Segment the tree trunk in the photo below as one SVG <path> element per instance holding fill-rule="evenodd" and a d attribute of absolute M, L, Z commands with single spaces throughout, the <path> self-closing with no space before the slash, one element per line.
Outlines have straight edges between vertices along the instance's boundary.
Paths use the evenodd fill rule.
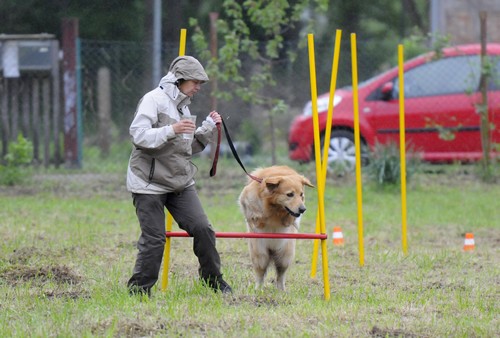
<path fill-rule="evenodd" d="M 421 32 L 424 32 L 428 31 L 428 27 L 425 27 L 424 21 L 422 17 L 421 13 L 419 13 L 415 0 L 404 0 L 404 2 L 403 6 L 406 10 L 409 17 L 411 23 L 419 28 Z M 426 2 L 426 7 L 428 7 L 428 2 Z M 424 12 L 428 14 L 428 11 Z"/>
<path fill-rule="evenodd" d="M 110 150 L 111 138 L 111 73 L 108 67 L 101 67 L 98 71 L 98 107 L 99 129 L 99 139 L 98 141 L 101 152 L 101 157 L 105 157 L 109 155 Z"/>

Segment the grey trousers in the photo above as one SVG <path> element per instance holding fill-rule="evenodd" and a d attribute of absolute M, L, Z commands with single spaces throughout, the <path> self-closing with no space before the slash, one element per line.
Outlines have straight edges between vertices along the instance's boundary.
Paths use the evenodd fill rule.
<path fill-rule="evenodd" d="M 215 233 L 204 211 L 194 186 L 190 186 L 180 193 L 152 194 L 132 194 L 134 204 L 141 229 L 141 233 L 137 245 L 138 252 L 132 276 L 127 285 L 131 291 L 149 293 L 152 286 L 157 282 L 161 265 L 166 240 L 165 231 L 165 208 L 169 211 L 179 227 L 187 232 L 193 239 L 193 250 L 199 261 L 199 274 L 201 278 L 206 279 L 220 276 L 220 257 L 216 249 L 216 240 Z"/>

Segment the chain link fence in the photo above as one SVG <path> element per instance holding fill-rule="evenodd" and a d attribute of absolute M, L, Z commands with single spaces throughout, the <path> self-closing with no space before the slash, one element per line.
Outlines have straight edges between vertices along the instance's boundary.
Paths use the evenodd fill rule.
<path fill-rule="evenodd" d="M 144 44 L 120 42 L 83 40 L 81 44 L 81 58 L 84 138 L 87 144 L 95 144 L 99 141 L 100 123 L 98 104 L 99 96 L 99 70 L 105 68 L 109 70 L 110 82 L 109 98 L 110 102 L 111 135 L 113 142 L 120 142 L 128 137 L 128 127 L 132 119 L 138 102 L 145 93 L 153 88 L 153 83 L 158 83 L 160 79 L 151 80 L 151 56 L 148 48 Z M 277 61 L 273 66 L 273 75 L 276 80 L 276 86 L 265 88 L 266 95 L 284 100 L 290 109 L 276 119 L 275 128 L 277 128 L 278 141 L 285 144 L 289 124 L 295 115 L 299 114 L 310 97 L 309 61 L 307 48 L 299 49 L 297 59 L 293 62 L 286 59 Z M 236 98 L 228 102 L 217 101 L 217 110 L 226 117 L 228 125 L 234 134 L 234 138 L 238 140 L 249 133 L 242 129 L 252 125 L 265 145 L 269 134 L 265 112 Z M 359 50 L 359 74 L 360 80 L 366 79 L 376 73 L 380 68 L 388 65 L 391 52 L 385 49 L 379 49 L 377 54 L 365 52 L 366 47 L 370 48 L 371 42 L 361 42 Z M 316 58 L 318 94 L 329 90 L 333 52 L 333 42 L 331 46 L 316 46 Z M 341 53 L 337 87 L 351 85 L 350 44 L 344 42 Z M 210 81 L 193 100 L 190 109 L 198 115 L 209 114 L 211 99 L 211 87 Z M 163 45 L 162 74 L 166 74 L 170 63 L 178 54 L 178 44 Z M 251 72 L 253 68 L 249 57 L 243 61 L 242 72 Z M 198 57 L 189 51 L 195 50 L 188 41 L 185 53 Z M 230 86 L 219 86 L 218 90 L 231 90 Z M 259 119 L 259 123 L 247 123 Z M 392 54 L 396 53 L 395 46 Z M 244 78 L 250 74 L 243 74 Z M 209 74 L 212 78 L 215 74 Z"/>
<path fill-rule="evenodd" d="M 91 148 L 97 148 L 106 155 L 112 147 L 127 144 L 126 153 L 131 145 L 128 141 L 128 128 L 133 118 L 137 104 L 141 97 L 158 83 L 160 79 L 151 79 L 151 48 L 144 43 L 109 41 L 82 40 L 80 44 L 83 152 Z M 217 109 L 225 118 L 234 141 L 250 142 L 249 138 L 257 139 L 260 144 L 252 149 L 264 155 L 270 154 L 271 127 L 276 137 L 276 147 L 280 158 L 287 158 L 288 147 L 287 138 L 291 121 L 302 112 L 303 107 L 311 98 L 308 48 L 299 49 L 295 62 L 285 59 L 274 62 L 272 69 L 276 85 L 267 87 L 264 92 L 270 97 L 281 99 L 288 105 L 288 110 L 274 118 L 273 126 L 269 126 L 268 112 L 237 99 L 217 102 Z M 358 78 L 360 82 L 369 78 L 397 64 L 397 46 L 388 41 L 372 41 L 362 40 L 357 42 L 358 66 Z M 326 93 L 329 89 L 332 69 L 333 41 L 328 45 L 319 43 L 315 47 L 315 54 L 318 94 Z M 341 48 L 336 89 L 351 85 L 351 44 L 344 36 Z M 202 116 L 208 114 L 211 108 L 211 85 L 210 81 L 194 99 L 190 107 L 193 113 Z M 179 45 L 175 44 L 163 44 L 162 49 L 162 77 L 167 71 L 170 63 L 178 54 Z M 244 77 L 249 77 L 250 73 L 256 69 L 250 58 L 244 58 L 242 70 Z M 500 64 L 495 67 L 496 74 L 492 81 L 495 86 L 490 87 L 498 92 Z M 442 79 L 435 79 L 432 74 L 426 74 L 425 84 L 442 83 Z M 188 42 L 185 52 L 196 57 L 195 48 Z M 225 91 L 232 90 L 230 85 L 218 85 L 218 90 Z M 20 91 L 16 104 L 23 104 L 23 95 Z M 5 118 L 0 123 L 19 123 Z M 3 102 L 2 109 L 7 112 L 10 108 Z M 441 102 L 444 108 L 450 102 Z M 63 121 L 59 121 L 59 126 L 64 126 Z M 217 74 L 209 74 L 213 79 Z M 53 145 L 52 147 L 62 147 L 62 145 Z M 496 100 L 493 105 L 500 105 Z M 16 135 L 11 135 L 14 141 Z"/>

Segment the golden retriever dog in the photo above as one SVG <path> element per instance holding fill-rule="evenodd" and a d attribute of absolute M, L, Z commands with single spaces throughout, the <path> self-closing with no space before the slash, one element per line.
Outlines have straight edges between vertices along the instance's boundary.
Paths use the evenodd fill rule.
<path fill-rule="evenodd" d="M 251 179 L 243 189 L 238 200 L 241 210 L 245 218 L 248 231 L 254 233 L 298 233 L 301 215 L 306 211 L 305 203 L 304 186 L 314 187 L 308 179 L 291 168 L 286 166 L 272 166 L 270 167 L 257 169 L 250 174 L 263 180 L 261 183 Z M 295 257 L 295 239 L 271 238 L 249 238 L 249 249 L 256 280 L 256 288 L 261 288 L 269 266 L 273 263 L 276 270 L 276 284 L 278 289 L 285 290 L 285 274 Z"/>

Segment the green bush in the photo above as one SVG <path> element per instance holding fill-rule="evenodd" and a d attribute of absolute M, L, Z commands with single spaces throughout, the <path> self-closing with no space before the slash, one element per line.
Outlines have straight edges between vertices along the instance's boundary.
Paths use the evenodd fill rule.
<path fill-rule="evenodd" d="M 370 155 L 369 164 L 367 168 L 367 172 L 370 180 L 381 186 L 395 185 L 400 183 L 401 174 L 400 157 L 400 151 L 399 146 L 394 143 L 391 143 L 384 145 L 377 143 Z M 411 147 L 407 147 L 406 154 L 406 179 L 408 182 L 411 178 L 419 169 L 421 161 L 418 155 Z"/>
<path fill-rule="evenodd" d="M 22 134 L 19 134 L 16 142 L 9 143 L 8 152 L 4 157 L 3 162 L 0 166 L 0 185 L 14 185 L 22 182 L 28 178 L 31 177 L 32 173 L 30 165 L 33 157 L 33 146 L 31 142 L 23 137 Z"/>

